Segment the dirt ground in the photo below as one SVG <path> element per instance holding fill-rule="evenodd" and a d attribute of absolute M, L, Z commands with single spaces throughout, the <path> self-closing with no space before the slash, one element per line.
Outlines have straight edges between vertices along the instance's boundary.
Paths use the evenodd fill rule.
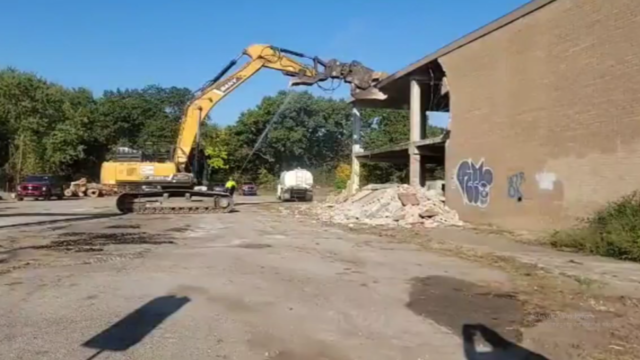
<path fill-rule="evenodd" d="M 465 229 L 399 230 L 338 227 L 302 217 L 286 217 L 271 197 L 241 198 L 236 214 L 189 215 L 118 215 L 113 212 L 113 198 L 42 202 L 0 202 L 0 306 L 4 326 L 0 327 L 0 350 L 3 359 L 173 359 L 177 358 L 200 359 L 465 359 L 461 330 L 465 324 L 484 324 L 509 340 L 553 359 L 640 359 L 635 332 L 639 324 L 637 265 L 585 257 L 519 244 L 502 235 Z"/>

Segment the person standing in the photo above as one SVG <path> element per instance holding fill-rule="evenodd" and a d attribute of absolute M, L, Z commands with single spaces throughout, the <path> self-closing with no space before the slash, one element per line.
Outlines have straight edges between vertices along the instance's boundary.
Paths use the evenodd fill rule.
<path fill-rule="evenodd" d="M 235 181 L 234 181 L 232 177 L 230 177 L 225 186 L 225 189 L 228 194 L 229 192 L 230 197 L 233 197 L 234 194 L 236 189 L 237 189 L 237 185 Z"/>

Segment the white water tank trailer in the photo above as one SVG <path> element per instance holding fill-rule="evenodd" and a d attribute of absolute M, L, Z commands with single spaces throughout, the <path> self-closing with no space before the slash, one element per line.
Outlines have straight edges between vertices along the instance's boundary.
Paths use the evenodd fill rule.
<path fill-rule="evenodd" d="M 277 188 L 277 198 L 282 201 L 296 200 L 301 201 L 313 201 L 313 175 L 308 171 L 303 169 L 297 168 L 298 169 L 282 172 L 280 176 Z"/>

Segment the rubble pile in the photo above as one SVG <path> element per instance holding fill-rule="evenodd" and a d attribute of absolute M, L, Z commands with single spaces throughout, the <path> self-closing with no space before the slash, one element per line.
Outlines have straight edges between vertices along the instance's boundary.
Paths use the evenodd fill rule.
<path fill-rule="evenodd" d="M 347 224 L 360 223 L 375 225 L 384 225 L 409 227 L 415 225 L 421 224 L 426 227 L 433 227 L 445 225 L 459 226 L 463 225 L 455 211 L 448 208 L 444 205 L 444 196 L 436 190 L 428 190 L 407 185 L 397 185 L 373 185 L 365 187 L 358 193 L 350 198 L 343 195 L 327 199 L 326 203 L 318 204 L 308 209 L 321 220 L 331 222 Z"/>

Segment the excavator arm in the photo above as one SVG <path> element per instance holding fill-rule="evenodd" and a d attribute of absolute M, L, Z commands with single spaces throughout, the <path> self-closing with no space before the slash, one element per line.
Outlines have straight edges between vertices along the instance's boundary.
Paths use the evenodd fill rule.
<path fill-rule="evenodd" d="M 317 57 L 310 57 L 301 53 L 268 45 L 251 45 L 244 50 L 240 56 L 233 60 L 215 77 L 194 93 L 194 97 L 187 105 L 180 129 L 173 160 L 178 167 L 179 171 L 184 172 L 188 157 L 197 134 L 199 124 L 219 101 L 246 81 L 261 69 L 268 68 L 282 72 L 286 76 L 292 77 L 289 86 L 310 86 L 328 80 L 341 80 L 351 85 L 351 96 L 358 99 L 367 98 L 383 99 L 384 95 L 375 89 L 374 85 L 387 75 L 374 71 L 357 62 L 342 63 L 334 59 L 325 61 Z M 251 60 L 231 75 L 223 77 L 244 55 Z M 310 59 L 314 64 L 308 65 L 297 61 L 289 56 Z"/>

